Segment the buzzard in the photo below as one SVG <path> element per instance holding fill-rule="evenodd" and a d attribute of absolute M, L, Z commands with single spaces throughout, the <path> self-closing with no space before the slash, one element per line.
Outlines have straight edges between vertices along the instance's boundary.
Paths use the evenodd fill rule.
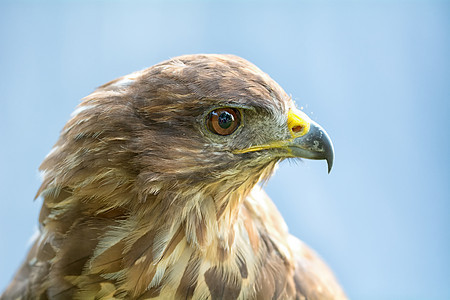
<path fill-rule="evenodd" d="M 346 299 L 345 295 L 328 267 L 309 247 L 288 233 L 287 226 L 275 206 L 257 183 L 268 180 L 278 162 L 290 158 L 325 159 L 330 171 L 333 161 L 333 146 L 326 132 L 304 113 L 296 108 L 292 100 L 274 80 L 248 61 L 233 55 L 187 55 L 174 58 L 107 83 L 83 99 L 62 131 L 57 142 L 40 167 L 44 180 L 36 195 L 44 199 L 39 218 L 40 232 L 25 261 L 3 294 L 2 299 L 241 299 Z"/>

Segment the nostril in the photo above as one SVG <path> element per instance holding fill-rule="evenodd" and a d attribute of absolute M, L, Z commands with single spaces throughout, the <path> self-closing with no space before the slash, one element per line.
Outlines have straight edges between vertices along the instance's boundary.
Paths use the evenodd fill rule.
<path fill-rule="evenodd" d="M 293 128 L 292 126 L 292 130 L 295 134 L 296 133 L 303 131 L 303 128 L 305 127 L 301 126 L 294 126 Z"/>

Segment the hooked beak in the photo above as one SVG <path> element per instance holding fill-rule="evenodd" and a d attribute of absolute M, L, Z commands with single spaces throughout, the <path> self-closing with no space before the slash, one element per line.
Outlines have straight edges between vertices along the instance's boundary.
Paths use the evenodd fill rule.
<path fill-rule="evenodd" d="M 330 138 L 324 129 L 319 125 L 313 121 L 311 121 L 309 131 L 305 134 L 301 136 L 295 138 L 288 143 L 287 146 L 291 153 L 294 157 L 298 157 L 317 160 L 326 160 L 328 165 L 328 173 L 330 173 L 333 164 L 334 156 L 334 150 L 333 145 Z"/>

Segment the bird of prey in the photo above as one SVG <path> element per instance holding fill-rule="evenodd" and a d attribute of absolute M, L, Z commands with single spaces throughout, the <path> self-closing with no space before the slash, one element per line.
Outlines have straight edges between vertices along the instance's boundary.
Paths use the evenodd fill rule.
<path fill-rule="evenodd" d="M 2 299 L 332 299 L 346 299 L 345 295 L 331 271 L 316 253 L 302 242 L 288 233 L 287 226 L 273 203 L 258 184 L 268 179 L 279 162 L 291 158 L 325 159 L 330 171 L 333 161 L 333 146 L 326 131 L 295 106 L 292 100 L 278 84 L 253 64 L 237 56 L 208 54 L 180 56 L 104 84 L 82 100 L 63 129 L 57 142 L 40 167 L 44 181 L 36 194 L 44 199 L 39 219 L 39 234 L 23 264 L 3 294 Z"/>

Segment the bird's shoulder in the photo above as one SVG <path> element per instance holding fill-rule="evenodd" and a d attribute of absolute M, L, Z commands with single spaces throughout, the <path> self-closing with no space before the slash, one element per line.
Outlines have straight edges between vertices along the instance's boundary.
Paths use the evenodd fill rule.
<path fill-rule="evenodd" d="M 279 294 L 280 298 L 299 299 L 346 299 L 345 295 L 331 270 L 319 255 L 311 248 L 293 235 L 289 234 L 287 225 L 275 205 L 267 194 L 261 188 L 256 187 L 249 195 L 246 199 L 244 206 L 246 213 L 250 213 L 254 223 L 257 224 L 257 231 L 260 239 L 264 242 L 264 253 L 260 254 L 264 263 L 262 263 L 260 272 L 266 279 L 263 285 L 267 287 L 274 286 L 273 290 L 280 289 L 285 291 Z M 271 273 L 272 270 L 277 270 L 272 277 L 266 275 Z M 279 279 L 281 274 L 286 278 Z"/>

